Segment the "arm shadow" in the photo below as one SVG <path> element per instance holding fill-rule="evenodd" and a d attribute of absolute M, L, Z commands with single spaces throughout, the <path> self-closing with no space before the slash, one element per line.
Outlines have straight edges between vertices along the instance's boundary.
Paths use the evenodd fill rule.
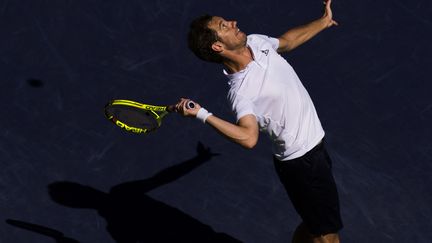
<path fill-rule="evenodd" d="M 226 234 L 214 231 L 212 227 L 203 223 L 182 211 L 146 195 L 146 193 L 161 186 L 172 182 L 185 175 L 211 159 L 215 155 L 210 150 L 199 143 L 197 147 L 197 155 L 190 159 L 163 170 L 150 178 L 123 183 L 112 187 L 108 194 L 91 187 L 72 182 L 55 182 L 48 186 L 51 198 L 56 202 L 67 207 L 80 208 L 93 208 L 107 221 L 107 229 L 116 243 L 149 242 L 204 242 L 209 243 L 242 242 Z"/>

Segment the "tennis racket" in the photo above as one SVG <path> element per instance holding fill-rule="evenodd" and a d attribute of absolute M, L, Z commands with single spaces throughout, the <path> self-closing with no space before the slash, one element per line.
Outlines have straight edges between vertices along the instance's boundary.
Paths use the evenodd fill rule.
<path fill-rule="evenodd" d="M 138 134 L 145 134 L 153 131 L 157 129 L 161 126 L 163 118 L 168 114 L 175 111 L 175 105 L 165 106 L 159 106 L 144 104 L 137 102 L 129 100 L 117 99 L 109 102 L 105 107 L 105 115 L 107 119 L 111 121 L 116 125 L 126 131 Z M 194 108 L 195 104 L 190 100 L 185 106 L 189 109 Z"/>

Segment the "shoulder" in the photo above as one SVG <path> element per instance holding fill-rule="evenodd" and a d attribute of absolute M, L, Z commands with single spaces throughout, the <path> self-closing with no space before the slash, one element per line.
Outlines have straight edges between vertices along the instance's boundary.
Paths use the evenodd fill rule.
<path fill-rule="evenodd" d="M 251 34 L 247 36 L 248 40 L 260 41 L 264 41 L 268 40 L 267 41 L 273 37 L 267 36 L 269 35 L 257 34 Z"/>
<path fill-rule="evenodd" d="M 279 45 L 279 39 L 267 35 L 257 34 L 251 34 L 247 36 L 247 38 L 248 44 L 252 46 L 257 46 L 270 45 L 273 49 L 277 49 Z"/>

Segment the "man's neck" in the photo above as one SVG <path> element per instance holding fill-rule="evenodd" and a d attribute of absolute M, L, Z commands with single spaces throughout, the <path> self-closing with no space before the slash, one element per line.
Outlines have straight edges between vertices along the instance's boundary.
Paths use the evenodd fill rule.
<path fill-rule="evenodd" d="M 226 58 L 223 64 L 229 73 L 235 73 L 240 71 L 246 68 L 247 65 L 254 60 L 254 56 L 252 50 L 247 46 L 245 46 L 245 47 L 239 50 L 231 51 L 227 51 L 225 55 Z"/>

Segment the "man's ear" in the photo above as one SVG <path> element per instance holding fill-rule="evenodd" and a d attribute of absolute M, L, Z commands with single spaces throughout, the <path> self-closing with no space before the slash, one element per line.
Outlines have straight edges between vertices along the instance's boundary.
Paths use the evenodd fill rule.
<path fill-rule="evenodd" d="M 222 42 L 221 44 L 218 40 L 216 43 L 215 41 L 212 45 L 212 50 L 214 50 L 216 52 L 221 52 L 223 51 L 223 47 Z"/>

